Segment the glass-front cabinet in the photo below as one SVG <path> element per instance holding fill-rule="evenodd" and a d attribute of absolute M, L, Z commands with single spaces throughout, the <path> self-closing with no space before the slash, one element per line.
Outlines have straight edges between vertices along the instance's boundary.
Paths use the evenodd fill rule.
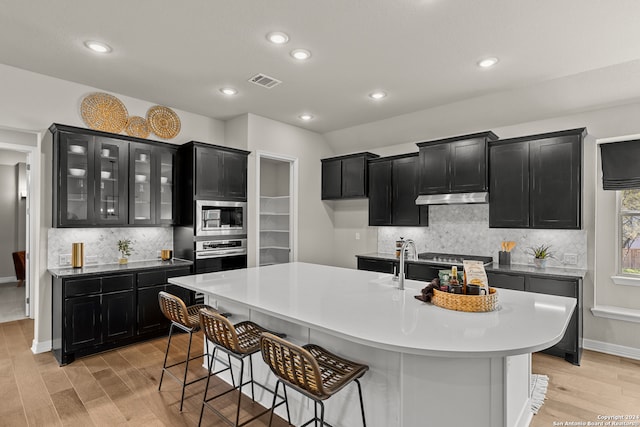
<path fill-rule="evenodd" d="M 175 150 L 167 150 L 157 149 L 160 165 L 160 185 L 158 203 L 156 210 L 158 217 L 156 221 L 159 224 L 174 224 L 175 220 L 173 201 L 174 166 L 175 162 L 176 152 Z"/>
<path fill-rule="evenodd" d="M 101 225 L 127 225 L 127 161 L 128 155 L 125 142 L 107 138 L 61 132 L 59 148 L 59 166 L 57 171 L 59 184 L 56 188 L 59 195 L 57 202 L 57 226 L 62 227 Z"/>
<path fill-rule="evenodd" d="M 96 150 L 94 154 L 96 167 L 95 184 L 96 201 L 94 211 L 96 224 L 103 224 L 122 225 L 127 224 L 127 183 L 128 175 L 127 166 L 128 153 L 126 142 L 108 138 L 96 137 L 95 146 Z"/>
<path fill-rule="evenodd" d="M 147 142 L 138 138 L 111 136 L 106 133 L 60 125 L 51 125 L 54 144 L 54 214 L 53 223 L 55 227 L 90 227 L 140 225 L 174 225 L 173 185 L 175 176 L 175 158 L 177 149 L 169 144 Z"/>
<path fill-rule="evenodd" d="M 93 205 L 93 192 L 88 178 L 93 176 L 93 137 L 89 136 L 61 133 L 60 137 L 59 158 L 59 167 L 57 171 L 59 185 L 53 189 L 59 191 L 59 197 L 57 201 L 57 226 L 64 226 L 73 224 L 82 225 L 91 225 L 90 212 L 94 211 L 88 207 Z"/>
<path fill-rule="evenodd" d="M 138 225 L 149 224 L 165 224 L 170 225 L 174 223 L 173 204 L 173 191 L 175 150 L 146 144 L 132 143 L 130 151 L 130 168 L 131 172 L 130 185 L 130 223 Z"/>

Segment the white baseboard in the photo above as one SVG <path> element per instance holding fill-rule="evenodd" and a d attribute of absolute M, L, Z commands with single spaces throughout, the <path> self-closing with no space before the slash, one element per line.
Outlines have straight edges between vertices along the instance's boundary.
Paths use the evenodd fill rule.
<path fill-rule="evenodd" d="M 0 283 L 7 283 L 16 282 L 18 281 L 16 277 L 14 276 L 11 276 L 7 277 L 0 277 Z"/>
<path fill-rule="evenodd" d="M 38 354 L 50 351 L 52 348 L 52 341 L 50 340 L 45 341 L 41 342 L 37 342 L 33 340 L 31 349 L 32 353 L 37 354 Z"/>
<path fill-rule="evenodd" d="M 640 348 L 629 347 L 620 345 L 612 344 L 604 342 L 593 340 L 587 339 L 583 339 L 583 348 L 608 354 L 629 358 L 633 359 L 640 360 Z"/>

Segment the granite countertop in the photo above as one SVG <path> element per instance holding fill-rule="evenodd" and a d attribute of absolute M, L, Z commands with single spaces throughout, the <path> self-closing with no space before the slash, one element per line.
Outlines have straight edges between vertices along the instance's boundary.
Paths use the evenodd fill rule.
<path fill-rule="evenodd" d="M 145 269 L 190 266 L 194 263 L 192 261 L 173 258 L 173 260 L 163 261 L 159 259 L 155 260 L 138 261 L 130 262 L 126 264 L 120 264 L 116 263 L 110 264 L 106 264 L 86 265 L 81 268 L 75 268 L 69 267 L 48 269 L 49 273 L 54 277 L 59 278 L 65 278 L 75 276 L 91 275 L 95 274 L 114 273 L 129 271 L 133 271 Z"/>
<path fill-rule="evenodd" d="M 565 278 L 569 277 L 574 278 L 578 277 L 584 279 L 587 269 L 558 267 L 547 267 L 543 269 L 539 269 L 532 265 L 520 264 L 513 264 L 509 266 L 500 265 L 496 262 L 491 265 L 486 267 L 486 271 L 500 273 L 519 273 L 523 274 Z M 400 261 L 393 253 L 382 253 L 376 252 L 356 255 L 356 257 L 370 258 L 390 261 Z M 421 260 L 405 260 L 409 263 L 428 264 L 428 262 Z"/>
<path fill-rule="evenodd" d="M 504 289 L 500 291 L 499 308 L 493 312 L 473 313 L 448 310 L 414 299 L 425 283 L 408 279 L 405 283 L 406 290 L 399 290 L 391 275 L 339 267 L 295 262 L 284 264 L 170 278 L 169 282 L 255 311 L 365 345 L 404 353 L 445 357 L 489 357 L 524 354 L 550 347 L 559 341 L 564 334 L 577 301 L 572 298 Z"/>

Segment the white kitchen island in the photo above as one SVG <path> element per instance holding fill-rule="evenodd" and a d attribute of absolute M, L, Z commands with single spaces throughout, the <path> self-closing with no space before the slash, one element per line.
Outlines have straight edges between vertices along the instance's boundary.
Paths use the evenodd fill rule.
<path fill-rule="evenodd" d="M 233 313 L 232 322 L 250 319 L 268 328 L 287 333 L 289 339 L 298 343 L 314 342 L 338 354 L 369 365 L 370 369 L 362 380 L 367 425 L 374 427 L 470 426 L 479 427 L 511 427 L 528 425 L 530 420 L 529 386 L 531 370 L 531 353 L 552 346 L 562 338 L 576 303 L 575 299 L 499 289 L 499 310 L 487 313 L 469 313 L 446 310 L 414 299 L 425 283 L 408 280 L 404 291 L 396 289 L 392 275 L 305 263 L 291 263 L 261 267 L 172 278 L 170 282 L 205 294 L 208 303 L 221 310 Z M 355 387 L 348 387 L 327 402 L 327 420 L 336 427 L 359 426 L 361 422 Z M 292 391 L 288 396 L 292 402 L 292 421 L 297 424 L 306 419 L 314 408 Z M 255 360 L 256 379 L 275 384 L 275 379 L 257 356 Z M 259 397 L 264 406 L 270 406 L 272 396 L 266 394 Z"/>

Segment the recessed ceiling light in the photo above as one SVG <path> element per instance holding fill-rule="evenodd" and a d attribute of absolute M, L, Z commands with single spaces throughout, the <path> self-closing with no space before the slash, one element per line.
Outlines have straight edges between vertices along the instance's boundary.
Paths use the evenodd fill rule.
<path fill-rule="evenodd" d="M 370 98 L 377 100 L 381 99 L 386 97 L 387 95 L 385 92 L 381 91 L 377 91 L 370 94 L 369 95 Z"/>
<path fill-rule="evenodd" d="M 269 32 L 266 37 L 269 41 L 275 44 L 284 44 L 288 42 L 289 38 L 287 34 L 282 32 Z"/>
<path fill-rule="evenodd" d="M 227 87 L 223 88 L 221 88 L 220 91 L 222 93 L 229 96 L 236 95 L 238 92 L 235 88 Z"/>
<path fill-rule="evenodd" d="M 300 115 L 299 114 L 298 118 L 304 121 L 308 121 L 314 118 L 313 117 L 311 114 L 305 113 Z"/>
<path fill-rule="evenodd" d="M 311 57 L 311 52 L 305 49 L 295 49 L 291 51 L 291 56 L 298 60 L 305 60 Z"/>
<path fill-rule="evenodd" d="M 112 51 L 112 48 L 108 45 L 104 43 L 96 41 L 85 41 L 84 43 L 86 47 L 97 53 L 108 53 Z"/>
<path fill-rule="evenodd" d="M 496 57 L 490 57 L 480 60 L 477 64 L 478 66 L 482 68 L 489 68 L 493 66 L 498 63 L 499 59 Z"/>

